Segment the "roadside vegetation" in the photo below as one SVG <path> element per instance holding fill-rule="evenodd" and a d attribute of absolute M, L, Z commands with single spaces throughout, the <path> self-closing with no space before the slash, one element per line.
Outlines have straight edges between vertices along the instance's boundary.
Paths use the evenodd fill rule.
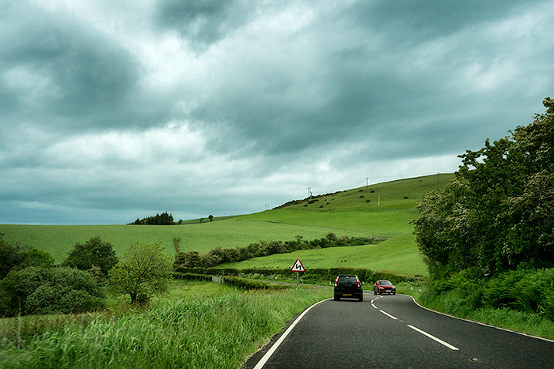
<path fill-rule="evenodd" d="M 516 128 L 511 135 L 492 143 L 488 139 L 483 149 L 461 155 L 462 165 L 444 192 L 430 192 L 417 207 L 420 217 L 414 221 L 417 244 L 430 273 L 431 282 L 425 296 L 419 299 L 423 304 L 457 316 L 474 318 L 504 325 L 511 319 L 524 324 L 553 327 L 554 317 L 554 100 L 547 98 L 543 103 L 547 110 L 545 114 L 538 114 L 530 125 Z M 551 330 L 546 336 L 553 338 Z"/>
<path fill-rule="evenodd" d="M 329 297 L 329 292 L 316 288 L 302 288 L 277 291 L 233 292 L 215 295 L 181 299 L 169 302 L 154 303 L 146 309 L 136 308 L 104 311 L 88 315 L 72 315 L 60 317 L 29 317 L 0 321 L 4 338 L 0 339 L 0 368 L 153 368 L 237 368 L 260 346 L 267 343 L 268 338 L 281 330 L 292 316 L 318 301 Z"/>

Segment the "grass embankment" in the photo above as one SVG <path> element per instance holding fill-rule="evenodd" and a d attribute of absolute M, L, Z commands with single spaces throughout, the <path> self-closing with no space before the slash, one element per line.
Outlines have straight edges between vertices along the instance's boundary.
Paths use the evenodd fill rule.
<path fill-rule="evenodd" d="M 457 276 L 452 279 L 457 283 L 433 283 L 429 285 L 415 285 L 408 283 L 397 283 L 397 292 L 413 296 L 419 304 L 430 309 L 461 318 L 475 321 L 523 333 L 554 340 L 554 295 L 552 288 L 554 269 L 522 270 L 508 272 L 489 280 L 469 281 Z"/>
<path fill-rule="evenodd" d="M 35 323 L 42 317 L 23 317 L 21 324 L 15 319 L 1 321 L 4 338 L 0 338 L 0 368 L 135 368 L 236 368 L 252 353 L 267 342 L 270 337 L 279 332 L 294 315 L 309 306 L 329 297 L 329 291 L 319 288 L 303 288 L 280 291 L 234 292 L 199 298 L 195 297 L 157 303 L 144 310 L 107 311 L 90 315 L 66 316 L 64 324 Z M 36 330 L 33 336 L 17 337 L 22 325 L 34 326 Z M 25 333 L 30 328 L 22 328 Z"/>

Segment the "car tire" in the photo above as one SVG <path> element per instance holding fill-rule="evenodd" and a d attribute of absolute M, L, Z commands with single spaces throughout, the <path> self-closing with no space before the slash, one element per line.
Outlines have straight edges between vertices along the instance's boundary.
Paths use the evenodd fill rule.
<path fill-rule="evenodd" d="M 363 295 L 359 297 L 359 302 L 362 302 L 363 300 Z"/>
<path fill-rule="evenodd" d="M 335 295 L 334 297 L 334 301 L 338 301 L 341 299 L 339 297 Z"/>
<path fill-rule="evenodd" d="M 376 295 L 377 295 L 376 291 L 374 289 L 373 294 Z"/>

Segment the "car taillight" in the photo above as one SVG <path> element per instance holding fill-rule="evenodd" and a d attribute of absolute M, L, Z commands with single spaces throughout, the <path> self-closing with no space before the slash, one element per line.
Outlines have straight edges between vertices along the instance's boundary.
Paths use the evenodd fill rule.
<path fill-rule="evenodd" d="M 360 284 L 360 282 L 358 278 L 357 276 L 356 279 L 358 286 L 358 287 L 362 286 Z"/>
<path fill-rule="evenodd" d="M 339 278 L 338 276 L 335 281 L 335 287 L 337 287 Z"/>

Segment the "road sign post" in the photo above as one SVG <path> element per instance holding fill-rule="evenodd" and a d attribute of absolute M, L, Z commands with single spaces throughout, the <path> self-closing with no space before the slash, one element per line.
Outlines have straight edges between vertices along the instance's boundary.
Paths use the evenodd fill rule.
<path fill-rule="evenodd" d="M 292 272 L 296 272 L 297 274 L 297 289 L 299 286 L 299 273 L 303 273 L 306 271 L 300 259 L 297 259 L 295 263 L 293 265 L 290 270 Z"/>

